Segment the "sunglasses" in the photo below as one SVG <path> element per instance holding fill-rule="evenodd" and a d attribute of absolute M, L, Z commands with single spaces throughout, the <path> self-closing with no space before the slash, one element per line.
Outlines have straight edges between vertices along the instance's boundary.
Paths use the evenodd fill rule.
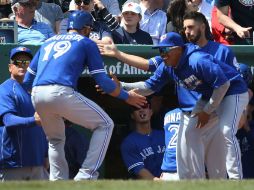
<path fill-rule="evenodd" d="M 26 7 L 32 8 L 36 7 L 36 3 L 35 2 L 32 2 L 28 3 L 20 3 L 21 6 Z"/>
<path fill-rule="evenodd" d="M 81 6 L 81 5 L 83 1 L 83 5 L 89 5 L 91 1 L 92 0 L 75 0 L 75 4 L 79 6 Z"/>
<path fill-rule="evenodd" d="M 30 64 L 31 60 L 13 60 L 10 62 L 16 66 L 21 67 L 26 67 Z"/>
<path fill-rule="evenodd" d="M 161 54 L 166 54 L 172 50 L 173 49 L 177 48 L 179 46 L 176 46 L 172 47 L 163 47 L 159 48 L 160 55 Z"/>

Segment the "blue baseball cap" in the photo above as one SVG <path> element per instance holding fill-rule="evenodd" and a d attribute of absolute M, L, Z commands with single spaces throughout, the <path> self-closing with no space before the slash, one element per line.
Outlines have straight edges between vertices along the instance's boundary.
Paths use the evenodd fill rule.
<path fill-rule="evenodd" d="M 25 47 L 21 46 L 14 48 L 10 51 L 10 59 L 12 59 L 14 55 L 16 55 L 18 53 L 24 53 L 28 55 L 32 60 L 33 56 L 33 55 L 31 50 Z"/>
<path fill-rule="evenodd" d="M 184 46 L 184 42 L 180 34 L 174 32 L 170 32 L 168 33 L 167 33 L 161 36 L 160 41 L 158 45 L 151 47 L 154 49 L 156 49 L 162 47 L 171 47 L 180 46 Z"/>

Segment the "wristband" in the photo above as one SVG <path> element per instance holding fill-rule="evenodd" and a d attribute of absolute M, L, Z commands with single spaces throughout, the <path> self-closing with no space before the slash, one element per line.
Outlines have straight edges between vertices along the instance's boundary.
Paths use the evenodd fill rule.
<path fill-rule="evenodd" d="M 127 100 L 129 96 L 129 95 L 125 90 L 121 89 L 119 95 L 116 97 L 123 100 Z"/>

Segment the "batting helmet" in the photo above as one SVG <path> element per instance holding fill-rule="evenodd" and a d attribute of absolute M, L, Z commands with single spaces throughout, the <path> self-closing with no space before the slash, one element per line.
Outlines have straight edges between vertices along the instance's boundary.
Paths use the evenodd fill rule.
<path fill-rule="evenodd" d="M 68 24 L 68 28 L 66 29 L 70 30 L 68 29 L 73 29 L 80 30 L 86 26 L 88 26 L 92 27 L 93 25 L 93 18 L 91 14 L 89 12 L 83 11 L 77 10 L 79 11 L 73 11 L 69 17 Z"/>
<path fill-rule="evenodd" d="M 240 72 L 247 85 L 251 84 L 253 76 L 251 70 L 251 68 L 247 65 L 243 63 L 239 63 Z"/>

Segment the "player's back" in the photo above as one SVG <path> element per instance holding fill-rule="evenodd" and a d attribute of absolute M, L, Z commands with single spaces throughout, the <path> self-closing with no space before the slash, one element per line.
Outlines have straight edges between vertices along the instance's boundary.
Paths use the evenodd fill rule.
<path fill-rule="evenodd" d="M 85 66 L 88 66 L 90 72 L 97 69 L 97 64 L 101 70 L 102 65 L 102 60 L 99 55 L 98 57 L 99 51 L 95 43 L 89 39 L 76 33 L 69 33 L 61 35 L 57 35 L 47 40 L 40 48 L 37 62 L 38 64 L 36 69 L 36 77 L 33 86 L 53 84 L 58 84 L 75 88 L 77 83 L 78 78 L 81 74 Z M 33 70 L 33 64 L 37 63 L 32 63 L 31 69 Z M 91 64 L 93 61 L 93 65 Z"/>

